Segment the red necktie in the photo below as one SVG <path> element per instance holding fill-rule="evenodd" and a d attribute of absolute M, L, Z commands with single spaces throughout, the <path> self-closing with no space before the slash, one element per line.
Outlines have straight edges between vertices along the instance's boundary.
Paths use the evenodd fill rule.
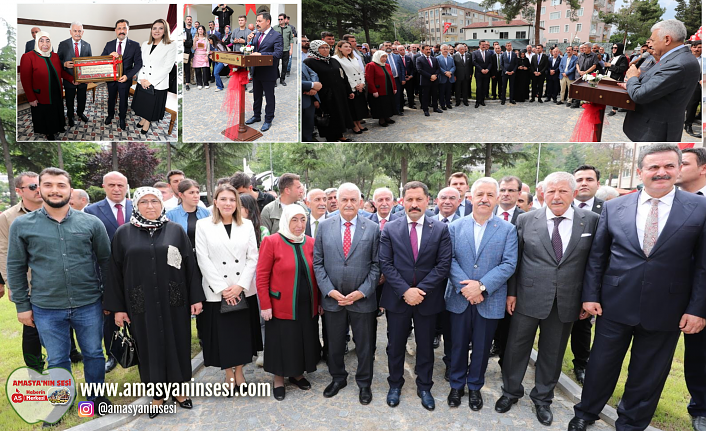
<path fill-rule="evenodd" d="M 117 222 L 118 226 L 120 226 L 124 224 L 124 215 L 122 209 L 122 204 L 115 204 L 115 208 L 117 209 Z"/>
<path fill-rule="evenodd" d="M 416 262 L 418 255 L 418 238 L 416 229 L 417 223 L 412 221 L 411 225 L 410 236 L 410 240 L 414 259 Z"/>
<path fill-rule="evenodd" d="M 259 46 L 265 34 L 266 33 L 262 33 L 260 37 L 258 39 L 258 49 L 259 47 Z"/>
<path fill-rule="evenodd" d="M 380 230 L 382 231 L 386 222 L 388 221 L 384 218 L 380 220 Z"/>
<path fill-rule="evenodd" d="M 404 64 L 406 68 L 406 63 L 405 58 L 406 57 L 402 56 L 403 62 L 403 66 Z"/>
<path fill-rule="evenodd" d="M 343 243 L 343 247 L 344 257 L 348 258 L 347 257 L 350 250 L 351 244 L 351 234 L 350 227 L 352 224 L 351 222 L 347 222 L 343 224 L 347 227 L 344 233 Z"/>
<path fill-rule="evenodd" d="M 433 67 L 432 61 L 431 61 L 430 57 L 427 57 L 428 61 L 430 66 Z"/>
<path fill-rule="evenodd" d="M 508 221 L 509 213 L 507 212 L 503 212 L 502 215 L 504 216 L 504 220 L 507 221 Z"/>
<path fill-rule="evenodd" d="M 121 47 L 122 41 L 119 41 L 118 49 L 117 51 L 118 55 L 122 55 L 122 49 Z"/>
<path fill-rule="evenodd" d="M 76 41 L 75 44 L 75 57 L 79 57 L 78 43 Z"/>

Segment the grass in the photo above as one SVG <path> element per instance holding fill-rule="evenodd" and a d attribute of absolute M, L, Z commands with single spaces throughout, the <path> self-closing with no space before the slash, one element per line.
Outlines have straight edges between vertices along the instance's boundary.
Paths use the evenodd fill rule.
<path fill-rule="evenodd" d="M 6 294 L 0 301 L 0 340 L 4 340 L 0 344 L 0 396 L 0 430 L 7 431 L 24 431 L 41 429 L 41 423 L 32 425 L 26 423 L 17 415 L 9 404 L 5 391 L 6 380 L 12 371 L 19 367 L 25 366 L 22 355 L 22 325 L 17 321 L 15 305 L 9 301 Z M 106 383 L 119 382 L 140 382 L 137 366 L 125 370 L 119 366 L 106 375 Z M 52 429 L 62 430 L 85 423 L 87 419 L 77 417 L 76 402 L 86 400 L 79 394 L 73 406 L 63 418 L 59 426 Z M 192 357 L 196 355 L 200 350 L 196 335 L 195 320 L 192 320 L 192 338 L 191 349 Z M 78 383 L 84 381 L 83 364 L 79 363 L 72 366 L 72 372 Z M 137 398 L 115 397 L 110 400 L 117 404 L 127 404 L 132 402 Z"/>
<path fill-rule="evenodd" d="M 690 396 L 684 378 L 684 344 L 683 337 L 680 337 L 674 357 L 671 370 L 660 398 L 660 401 L 652 421 L 652 426 L 665 431 L 682 431 L 691 429 L 691 420 L 686 408 L 689 402 Z M 630 357 L 629 349 L 623 363 L 620 377 L 613 395 L 609 401 L 609 405 L 616 408 L 624 391 Z M 573 369 L 573 354 L 569 343 L 563 361 L 563 372 L 575 380 Z"/>

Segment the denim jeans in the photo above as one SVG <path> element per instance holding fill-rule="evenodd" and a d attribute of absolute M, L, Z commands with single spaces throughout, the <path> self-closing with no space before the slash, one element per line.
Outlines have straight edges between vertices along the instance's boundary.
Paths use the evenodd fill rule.
<path fill-rule="evenodd" d="M 33 316 L 41 341 L 47 352 L 48 368 L 57 367 L 71 371 L 71 362 L 69 357 L 71 346 L 69 335 L 69 327 L 73 328 L 75 332 L 77 341 L 83 355 L 85 382 L 90 383 L 103 383 L 105 379 L 105 360 L 102 347 L 103 331 L 103 314 L 101 300 L 92 304 L 75 308 L 63 309 L 48 309 L 32 305 Z M 90 401 L 96 397 L 90 397 Z"/>
<path fill-rule="evenodd" d="M 215 78 L 216 84 L 219 89 L 223 90 L 224 88 L 220 74 L 221 70 L 225 67 L 225 63 L 215 63 L 214 67 L 214 71 L 213 73 Z"/>

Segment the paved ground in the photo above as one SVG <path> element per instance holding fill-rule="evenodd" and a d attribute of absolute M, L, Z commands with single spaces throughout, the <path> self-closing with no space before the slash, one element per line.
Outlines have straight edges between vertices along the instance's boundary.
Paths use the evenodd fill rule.
<path fill-rule="evenodd" d="M 501 377 L 496 357 L 491 359 L 486 376 L 486 385 L 482 392 L 486 406 L 479 412 L 472 412 L 467 405 L 467 394 L 461 407 L 451 409 L 446 403 L 449 387 L 443 378 L 443 346 L 436 350 L 436 355 L 433 394 L 436 401 L 436 410 L 430 413 L 422 407 L 416 393 L 413 374 L 414 360 L 410 355 L 406 357 L 404 386 L 400 405 L 393 409 L 384 403 L 387 392 L 386 326 L 384 318 L 380 318 L 377 337 L 377 350 L 373 383 L 373 402 L 363 407 L 358 400 L 358 390 L 354 378 L 356 360 L 354 350 L 346 356 L 346 367 L 349 372 L 348 385 L 336 397 L 329 399 L 323 397 L 322 392 L 330 380 L 326 365 L 320 362 L 318 371 L 307 376 L 312 385 L 312 390 L 302 391 L 287 382 L 286 398 L 282 403 L 270 398 L 194 399 L 194 409 L 190 411 L 178 408 L 176 415 L 161 415 L 152 420 L 144 415 L 118 429 L 122 431 L 163 430 L 205 430 L 209 429 L 260 430 L 304 429 L 319 430 L 349 430 L 360 429 L 405 430 L 428 429 L 444 430 L 495 431 L 566 430 L 568 422 L 573 416 L 572 404 L 558 390 L 553 404 L 554 422 L 551 427 L 542 426 L 536 419 L 531 400 L 526 396 L 506 414 L 497 414 L 492 407 L 500 395 Z M 245 375 L 248 382 L 272 382 L 272 376 L 253 364 L 246 366 Z M 204 368 L 195 377 L 196 381 L 221 382 L 224 378 L 223 372 L 214 368 Z M 528 395 L 532 387 L 534 368 L 530 365 L 524 383 Z M 602 421 L 598 421 L 589 431 L 614 429 Z"/>
<path fill-rule="evenodd" d="M 430 117 L 425 117 L 418 102 L 416 110 L 405 108 L 404 116 L 393 116 L 396 123 L 385 128 L 379 126 L 377 120 L 367 119 L 366 127 L 370 130 L 360 135 L 349 132 L 345 136 L 357 142 L 531 142 L 569 142 L 574 127 L 583 109 L 574 109 L 552 103 L 531 103 L 527 101 L 522 103 L 501 105 L 500 100 L 486 100 L 486 106 L 474 109 L 475 101 L 471 99 L 468 108 L 462 104 L 458 107 L 452 102 L 453 109 L 440 114 L 432 112 Z M 606 116 L 602 142 L 630 142 L 621 129 L 626 114 L 620 112 L 612 117 Z M 683 132 L 682 142 L 702 142 Z M 701 123 L 696 123 L 693 128 L 700 131 Z"/>
<path fill-rule="evenodd" d="M 229 78 L 223 76 L 224 91 L 216 92 L 216 83 L 211 83 L 209 89 L 198 90 L 196 85 L 190 85 L 190 91 L 183 90 L 183 122 L 182 137 L 184 142 L 232 142 L 220 133 L 226 128 L 227 120 L 227 114 L 220 110 L 228 84 Z M 298 78 L 299 74 L 299 59 L 294 57 L 290 76 L 285 79 L 286 86 L 278 85 L 275 89 L 276 104 L 275 117 L 271 127 L 257 142 L 295 142 L 299 141 L 298 111 L 295 107 L 299 106 Z M 252 116 L 253 94 L 249 93 L 253 85 L 248 83 L 246 95 L 246 120 Z M 264 121 L 265 104 L 263 100 L 262 115 Z M 253 124 L 259 130 L 263 122 Z"/>

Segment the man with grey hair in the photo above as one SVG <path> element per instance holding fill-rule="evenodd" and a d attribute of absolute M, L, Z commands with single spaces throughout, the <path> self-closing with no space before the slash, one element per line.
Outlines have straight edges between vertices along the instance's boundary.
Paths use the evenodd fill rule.
<path fill-rule="evenodd" d="M 684 24 L 674 18 L 659 22 L 652 27 L 652 34 L 650 38 L 654 55 L 659 61 L 655 66 L 644 72 L 632 65 L 625 74 L 625 85 L 629 95 L 636 105 L 636 110 L 627 112 L 623 125 L 623 132 L 634 142 L 680 142 L 684 125 L 686 108 L 700 80 L 701 69 L 698 61 L 684 44 L 687 34 Z"/>
<path fill-rule="evenodd" d="M 599 66 L 599 57 L 591 51 L 591 43 L 588 42 L 581 45 L 581 54 L 577 57 L 576 68 L 580 78 L 595 71 Z M 574 99 L 571 108 L 580 108 L 580 100 Z"/>
<path fill-rule="evenodd" d="M 371 220 L 379 224 L 380 230 L 383 230 L 385 224 L 390 221 L 392 208 L 394 207 L 395 203 L 394 196 L 391 190 L 386 187 L 382 187 L 375 190 L 373 194 L 373 199 L 377 212 L 370 215 Z"/>
<path fill-rule="evenodd" d="M 59 57 L 63 67 L 66 72 L 73 75 L 73 58 L 78 57 L 91 57 L 92 53 L 90 44 L 82 39 L 84 31 L 83 26 L 80 22 L 72 22 L 70 26 L 70 38 L 60 42 L 57 51 Z M 77 104 L 75 111 L 79 118 L 84 122 L 88 122 L 88 118 L 84 113 L 86 102 L 87 83 L 83 83 L 75 84 L 67 80 L 63 80 L 68 122 L 69 127 L 74 127 L 74 100 L 77 96 Z"/>
<path fill-rule="evenodd" d="M 88 194 L 85 190 L 81 189 L 73 189 L 69 203 L 70 206 L 74 209 L 83 212 L 85 207 L 90 203 L 90 198 Z"/>
<path fill-rule="evenodd" d="M 332 213 L 338 209 L 337 192 L 337 188 L 332 187 L 324 190 L 326 197 L 327 212 L 326 215 L 327 217 Z"/>
<path fill-rule="evenodd" d="M 603 185 L 605 186 L 600 186 L 596 193 L 595 197 L 604 201 L 604 202 L 615 198 L 619 197 L 619 193 L 614 187 Z"/>
<path fill-rule="evenodd" d="M 682 155 L 677 145 L 662 143 L 643 147 L 638 158 L 637 172 L 644 185 L 642 190 L 608 202 L 604 206 L 583 279 L 583 310 L 597 316 L 594 341 L 580 403 L 574 407 L 575 417 L 569 422 L 568 431 L 585 431 L 587 426 L 599 419 L 599 414 L 614 392 L 626 354 L 630 347 L 630 370 L 618 410 L 617 430 L 644 430 L 650 423 L 671 368 L 675 350 L 682 332 L 689 336 L 700 333 L 706 324 L 706 249 L 706 198 L 674 188 L 681 168 Z"/>
<path fill-rule="evenodd" d="M 502 370 L 503 384 L 502 388 L 503 394 L 495 404 L 495 411 L 505 414 L 525 393 L 522 384 L 536 335 L 539 328 L 539 345 L 535 376 L 535 385 L 530 394 L 538 421 L 545 426 L 550 426 L 554 418 L 550 408 L 554 394 L 554 389 L 561 373 L 562 362 L 574 321 L 589 317 L 588 313 L 582 310 L 581 293 L 583 276 L 599 216 L 591 211 L 577 208 L 572 205 L 577 192 L 574 176 L 567 172 L 554 172 L 546 177 L 544 196 L 546 208 L 520 215 L 516 224 L 519 243 L 518 269 L 508 282 L 507 312 L 512 315 Z"/>
<path fill-rule="evenodd" d="M 540 181 L 536 186 L 535 189 L 535 195 L 533 200 L 532 207 L 536 209 L 541 209 L 544 205 L 544 181 Z"/>

